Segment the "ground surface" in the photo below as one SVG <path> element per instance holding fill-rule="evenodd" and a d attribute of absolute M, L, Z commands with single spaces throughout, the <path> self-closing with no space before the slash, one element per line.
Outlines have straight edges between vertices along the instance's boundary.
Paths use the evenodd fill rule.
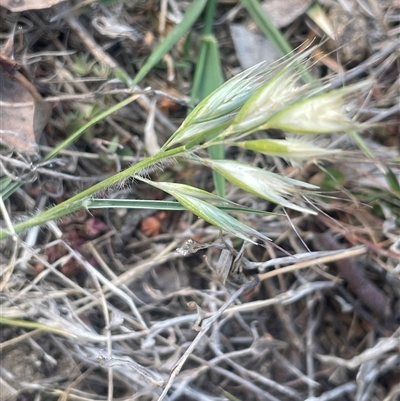
<path fill-rule="evenodd" d="M 367 101 L 359 106 L 362 119 L 380 123 L 361 135 L 375 156 L 371 161 L 345 135 L 332 135 L 324 142 L 352 152 L 353 156 L 316 165 L 292 166 L 277 158 L 257 158 L 254 163 L 321 186 L 325 195 L 314 199 L 321 211 L 316 217 L 290 211 L 277 215 L 240 217 L 247 223 L 270 237 L 278 247 L 246 245 L 242 260 L 261 281 L 233 299 L 237 286 L 220 284 L 210 266 L 216 266 L 223 246 L 219 231 L 185 212 L 121 209 L 82 210 L 40 229 L 21 234 L 19 242 L 1 242 L 2 270 L 0 400 L 101 400 L 105 399 L 158 400 L 172 371 L 167 400 L 327 400 L 400 401 L 400 263 L 400 194 L 395 185 L 389 187 L 387 166 L 399 180 L 399 3 L 397 1 L 320 2 L 337 36 L 337 42 L 327 41 L 319 51 L 327 56 L 311 69 L 315 77 L 338 73 L 337 85 L 370 77 L 377 81 Z M 93 4 L 72 9 L 74 1 L 46 9 L 12 13 L 0 7 L 3 55 L 15 58 L 50 107 L 51 117 L 38 141 L 40 158 L 94 115 L 127 97 L 127 82 L 111 78 L 118 68 L 132 79 L 159 42 L 181 19 L 189 2 L 170 1 L 165 14 L 158 0 Z M 202 18 L 191 29 L 190 41 L 182 39 L 139 85 L 163 92 L 146 95 L 91 127 L 82 137 L 58 155 L 63 163 L 42 166 L 40 172 L 28 175 L 22 166 L 8 163 L 11 152 L 2 149 L 3 175 L 27 181 L 3 203 L 12 221 L 20 221 L 63 200 L 137 161 L 149 151 L 149 135 L 161 145 L 185 118 L 202 27 Z M 218 3 L 214 27 L 226 79 L 242 70 L 253 56 L 263 59 L 267 44 L 246 11 L 233 0 Z M 294 49 L 313 36 L 324 36 L 316 21 L 301 8 L 301 2 L 284 2 L 292 6 L 274 17 Z M 207 169 L 177 162 L 149 175 L 213 190 L 211 175 Z M 127 199 L 163 199 L 165 195 L 137 182 L 111 188 L 103 197 Z M 228 198 L 249 207 L 272 211 L 276 207 L 228 186 Z M 214 245 L 185 256 L 175 251 L 188 240 Z M 252 161 L 253 154 L 229 148 L 227 158 Z M 174 368 L 187 349 L 189 353 L 180 372 Z M 215 318 L 208 327 L 199 328 L 204 318 Z M 152 119 L 152 99 L 157 100 L 158 109 Z M 255 135 L 281 137 L 279 131 Z M 232 238 L 234 248 L 240 252 L 241 242 Z M 220 309 L 229 298 L 232 302 L 225 311 Z M 30 146 L 25 138 L 19 146 Z M 342 7 L 355 7 L 350 13 Z"/>

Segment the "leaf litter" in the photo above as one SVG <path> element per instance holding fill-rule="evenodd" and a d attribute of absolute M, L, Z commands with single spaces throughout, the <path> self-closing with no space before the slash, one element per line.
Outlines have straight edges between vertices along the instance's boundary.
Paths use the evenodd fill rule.
<path fill-rule="evenodd" d="M 362 11 L 373 24 L 386 24 L 387 29 L 368 32 L 369 36 L 376 34 L 368 53 L 364 48 L 355 66 L 344 64 L 340 83 L 366 74 L 377 78 L 372 101 L 360 107 L 364 117 L 386 123 L 367 131 L 378 148 L 376 164 L 362 156 L 343 135 L 332 135 L 331 141 L 356 156 L 353 160 L 331 159 L 320 169 L 311 161 L 302 166 L 287 164 L 273 155 L 254 158 L 244 149 L 228 149 L 228 158 L 248 162 L 250 156 L 255 166 L 318 185 L 328 191 L 310 199 L 319 216 L 303 215 L 295 211 L 277 215 L 249 215 L 244 222 L 274 241 L 265 248 L 247 242 L 242 248 L 235 238 L 231 246 L 218 230 L 184 212 L 165 212 L 158 235 L 147 235 L 141 222 L 156 212 L 125 209 L 95 209 L 75 214 L 1 244 L 1 393 L 9 392 L 11 399 L 56 397 L 61 399 L 221 400 L 394 400 L 398 395 L 399 366 L 400 272 L 398 248 L 399 193 L 382 180 L 387 172 L 378 167 L 386 164 L 397 172 L 399 156 L 395 127 L 398 122 L 395 87 L 398 70 L 395 54 L 384 49 L 396 47 L 396 6 L 383 1 L 384 20 L 376 12 L 377 1 Z M 11 33 L 16 20 L 22 28 L 15 33 L 14 58 L 30 70 L 32 80 L 45 100 L 58 101 L 48 125 L 45 117 L 38 132 L 33 129 L 34 112 L 23 127 L 4 128 L 24 134 L 22 145 L 40 150 L 42 157 L 64 139 L 74 121 L 83 124 L 78 113 L 86 106 L 106 108 L 126 96 L 126 75 L 134 77 L 144 58 L 150 55 L 154 45 L 146 37 L 160 38 L 153 18 L 164 19 L 167 33 L 185 12 L 183 2 L 168 1 L 166 12 L 141 0 L 134 4 L 93 2 L 91 9 L 79 7 L 71 14 L 62 6 L 15 15 L 2 9 L 3 32 Z M 156 96 L 146 93 L 135 102 L 92 127 L 74 146 L 59 153 L 62 163 L 40 166 L 41 171 L 1 204 L 3 220 L 15 221 L 81 190 L 86 181 L 121 170 L 139 158 L 151 139 L 162 145 L 186 114 L 185 97 L 189 95 L 191 56 L 185 60 L 183 42 L 169 52 L 174 61 L 184 60 L 181 67 L 175 66 L 175 81 L 169 82 L 162 62 L 141 84 L 159 90 Z M 215 27 L 227 77 L 239 72 L 236 52 L 228 29 L 230 5 L 221 3 L 216 10 L 221 23 Z M 210 180 L 207 169 L 178 163 L 161 172 L 165 181 L 172 175 L 176 181 L 195 186 Z M 158 200 L 163 194 L 139 182 L 110 190 L 109 198 Z M 304 42 L 313 31 L 305 14 L 292 12 L 286 34 L 294 48 Z M 230 187 L 229 200 L 255 209 L 272 210 L 270 203 Z M 173 93 L 183 103 L 164 114 L 155 106 L 163 97 L 162 93 Z M 53 192 L 46 170 L 54 173 L 62 186 Z M 244 283 L 238 289 L 228 285 L 238 271 Z M 16 160 L 9 150 L 1 149 L 2 160 Z M 108 148 L 100 153 L 95 142 L 99 137 Z M 113 94 L 97 94 L 102 85 L 113 90 Z M 270 139 L 284 139 L 278 132 L 269 132 Z M 237 10 L 236 24 L 244 17 L 243 10 Z M 200 34 L 197 26 L 192 29 L 192 41 Z M 116 20 L 126 29 L 111 29 Z M 265 133 L 255 133 L 253 139 L 265 139 Z M 109 71 L 117 69 L 116 78 L 110 79 Z M 346 172 L 341 182 L 337 171 Z"/>

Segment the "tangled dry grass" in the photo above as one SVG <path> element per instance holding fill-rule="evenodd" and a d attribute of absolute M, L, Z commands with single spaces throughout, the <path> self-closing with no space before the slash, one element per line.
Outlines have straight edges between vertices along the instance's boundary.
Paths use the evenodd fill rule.
<path fill-rule="evenodd" d="M 361 40 L 341 40 L 343 66 L 332 53 L 314 67 L 316 75 L 332 71 L 340 72 L 332 87 L 370 75 L 377 81 L 370 99 L 359 111 L 372 123 L 385 122 L 363 134 L 375 158 L 370 160 L 343 134 L 324 139 L 324 147 L 334 143 L 352 154 L 352 158 L 334 159 L 318 167 L 310 162 L 301 167 L 258 156 L 253 163 L 320 185 L 325 192 L 312 201 L 321 209 L 317 217 L 290 212 L 264 216 L 248 216 L 246 222 L 273 240 L 267 248 L 222 238 L 218 230 L 184 212 L 120 209 L 86 209 L 2 243 L 0 400 L 176 400 L 221 400 L 394 401 L 400 399 L 400 263 L 400 192 L 387 184 L 388 169 L 399 179 L 399 114 L 398 3 L 370 1 L 356 13 L 364 16 L 368 29 L 365 49 Z M 14 14 L 0 7 L 4 46 L 12 31 L 14 57 L 26 67 L 39 91 L 54 109 L 38 149 L 44 155 L 78 125 L 83 125 L 98 108 L 103 109 L 124 98 L 128 91 L 122 80 L 110 79 L 110 71 L 119 70 L 133 77 L 158 40 L 180 19 L 187 2 L 169 1 L 168 13 L 156 2 L 135 1 L 106 6 L 106 2 L 71 11 L 72 2 L 47 9 Z M 58 202 L 140 159 L 156 132 L 157 143 L 162 145 L 184 117 L 191 84 L 191 68 L 196 49 L 182 40 L 141 84 L 155 89 L 90 129 L 76 144 L 60 153 L 59 164 L 43 165 L 33 174 L 28 163 L 10 165 L 9 153 L 2 153 L 3 175 L 25 177 L 26 183 L 4 202 L 3 217 L 16 221 Z M 245 12 L 228 0 L 218 5 L 216 32 L 227 77 L 240 69 L 228 26 L 233 21 L 245 21 Z M 212 189 L 209 170 L 195 166 L 174 164 L 163 167 L 162 176 Z M 114 198 L 160 199 L 160 193 L 140 183 L 125 183 L 106 194 Z M 284 29 L 294 48 L 305 41 L 315 28 L 304 15 Z M 229 199 L 253 208 L 271 211 L 275 206 L 228 187 Z M 244 284 L 221 282 L 221 272 L 231 268 L 233 262 L 245 270 Z M 231 149 L 227 157 L 250 161 L 251 153 Z M 355 46 L 357 58 L 347 61 L 348 45 Z M 191 32 L 192 43 L 197 43 L 201 22 Z M 184 254 L 175 251 L 191 239 Z M 333 15 L 337 5 L 326 6 Z"/>

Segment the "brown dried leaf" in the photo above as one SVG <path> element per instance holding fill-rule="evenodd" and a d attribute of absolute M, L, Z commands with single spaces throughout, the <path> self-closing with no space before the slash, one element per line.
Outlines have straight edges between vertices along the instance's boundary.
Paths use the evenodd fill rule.
<path fill-rule="evenodd" d="M 66 0 L 0 0 L 0 7 L 4 7 L 12 12 L 19 12 L 36 9 L 42 9 L 47 8 Z"/>
<path fill-rule="evenodd" d="M 43 100 L 32 84 L 21 74 L 17 70 L 17 64 L 12 60 L 7 59 L 3 54 L 0 58 L 0 117 L 1 121 L 0 132 L 0 143 L 7 146 L 20 153 L 35 153 L 37 150 L 36 140 L 37 141 L 49 119 L 51 112 L 51 105 L 43 101 Z"/>

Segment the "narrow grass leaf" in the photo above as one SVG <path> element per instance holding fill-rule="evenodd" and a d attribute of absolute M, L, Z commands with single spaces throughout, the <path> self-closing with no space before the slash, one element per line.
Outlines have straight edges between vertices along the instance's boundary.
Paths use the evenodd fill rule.
<path fill-rule="evenodd" d="M 72 143 L 79 139 L 82 134 L 88 129 L 97 123 L 101 121 L 110 115 L 124 107 L 134 101 L 138 99 L 141 95 L 137 94 L 133 94 L 133 95 L 115 105 L 111 107 L 105 111 L 97 115 L 73 133 L 66 139 L 58 145 L 42 159 L 45 161 L 49 160 L 56 156 L 60 151 L 64 149 Z M 3 190 L 4 195 L 3 199 L 7 199 L 11 195 L 22 185 L 20 182 L 12 182 L 10 179 L 11 183 L 4 184 L 0 181 L 0 186 Z M 4 189 L 7 187 L 7 190 Z"/>
<path fill-rule="evenodd" d="M 203 60 L 202 63 L 197 65 L 197 68 L 202 71 L 201 76 L 199 79 L 199 91 L 194 95 L 201 99 L 205 98 L 208 95 L 214 90 L 224 83 L 219 51 L 217 42 L 214 36 L 208 35 L 202 38 L 201 50 L 203 49 L 206 56 Z M 225 179 L 217 172 L 213 170 L 213 179 L 215 188 L 218 195 L 225 198 L 226 192 L 226 188 Z M 213 159 L 223 159 L 225 156 L 225 149 L 223 144 L 220 144 L 211 146 L 207 149 L 210 157 Z M 218 133 L 206 138 L 211 140 Z"/>
<path fill-rule="evenodd" d="M 211 93 L 222 85 L 224 81 L 220 59 L 220 56 L 216 39 L 213 35 L 202 35 L 200 39 L 201 41 L 199 56 L 196 65 L 196 69 L 193 82 L 193 87 L 191 93 L 191 104 L 193 105 L 206 98 Z"/>
<path fill-rule="evenodd" d="M 58 154 L 62 150 L 78 139 L 86 130 L 95 124 L 103 120 L 110 115 L 136 100 L 142 95 L 139 94 L 135 94 L 118 103 L 106 110 L 100 113 L 94 117 L 87 123 L 80 128 L 72 134 L 65 140 L 58 145 L 50 152 L 46 155 L 44 159 L 45 161 L 49 160 Z"/>
<path fill-rule="evenodd" d="M 135 87 L 148 73 L 162 58 L 190 29 L 199 17 L 208 1 L 206 0 L 197 0 L 190 3 L 185 13 L 181 22 L 177 25 L 174 28 L 168 35 L 152 53 L 143 66 L 137 74 L 130 86 Z"/>
<path fill-rule="evenodd" d="M 11 195 L 15 192 L 15 190 L 19 188 L 22 184 L 20 182 L 16 182 L 11 179 L 12 178 L 6 177 L 1 177 L 0 180 L 0 196 L 1 196 L 3 200 L 5 200 Z"/>
<path fill-rule="evenodd" d="M 191 101 L 192 105 L 203 99 L 223 84 L 224 80 L 217 40 L 212 33 L 214 19 L 217 0 L 213 0 L 208 2 L 206 10 L 205 23 L 202 35 L 200 39 L 201 43 L 199 56 L 196 64 L 196 68 L 191 96 Z M 213 171 L 213 177 L 214 185 L 219 196 L 224 197 L 226 193 L 225 182 L 224 178 L 218 173 Z M 216 159 L 224 159 L 224 146 L 221 144 L 211 146 L 207 149 L 211 158 Z"/>
<path fill-rule="evenodd" d="M 274 45 L 279 52 L 284 56 L 288 55 L 293 51 L 289 43 L 281 32 L 273 23 L 266 12 L 261 6 L 259 0 L 241 0 L 242 5 L 244 6 L 256 23 L 261 30 L 265 35 Z M 305 67 L 300 64 L 301 73 L 302 77 L 305 82 L 311 83 L 315 82 L 315 80 Z"/>
<path fill-rule="evenodd" d="M 400 193 L 400 188 L 399 177 L 396 177 L 396 176 L 393 171 L 388 167 L 386 167 L 386 172 L 385 176 L 390 189 L 395 192 L 398 193 Z"/>
<path fill-rule="evenodd" d="M 289 43 L 275 26 L 264 9 L 260 5 L 259 1 L 255 0 L 241 0 L 242 5 L 244 6 L 259 27 L 269 40 L 273 43 L 276 48 L 282 55 L 286 55 L 290 53 L 292 49 Z"/>
<path fill-rule="evenodd" d="M 371 149 L 357 131 L 353 130 L 348 130 L 347 134 L 356 144 L 365 155 L 369 158 L 373 159 L 374 155 Z"/>
<path fill-rule="evenodd" d="M 99 199 L 95 198 L 93 199 L 89 199 L 83 202 L 83 206 L 88 209 L 109 208 L 145 209 L 148 210 L 156 210 L 179 211 L 186 210 L 186 208 L 176 201 L 157 201 L 122 199 Z M 241 213 L 249 214 L 249 213 L 265 215 L 276 215 L 276 213 L 266 212 L 261 210 L 245 207 L 235 204 L 233 202 L 228 205 L 217 205 L 218 209 L 228 212 Z"/>
<path fill-rule="evenodd" d="M 223 198 L 226 196 L 226 185 L 224 177 L 220 175 L 217 171 L 214 170 L 212 171 L 213 175 L 214 187 L 215 187 L 217 194 Z M 208 152 L 211 159 L 215 159 L 216 160 L 225 158 L 225 149 L 223 144 L 219 144 L 217 145 L 213 145 L 208 148 Z"/>
<path fill-rule="evenodd" d="M 0 316 L 0 325 L 6 325 L 14 327 L 18 327 L 26 329 L 39 330 L 43 330 L 43 331 L 69 337 L 77 338 L 77 336 L 73 333 L 65 330 L 61 328 L 53 327 L 49 325 L 43 323 L 32 321 L 25 320 L 21 319 L 11 318 Z"/>

